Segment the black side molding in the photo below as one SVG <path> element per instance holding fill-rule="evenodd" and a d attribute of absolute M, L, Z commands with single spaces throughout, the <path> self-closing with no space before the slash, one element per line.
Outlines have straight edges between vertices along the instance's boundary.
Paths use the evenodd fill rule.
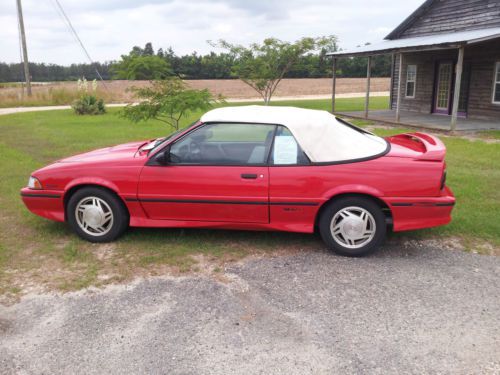
<path fill-rule="evenodd" d="M 434 203 L 432 202 L 421 202 L 411 203 L 403 202 L 400 202 L 396 203 L 392 203 L 391 206 L 398 207 L 414 206 L 427 207 L 441 207 L 454 206 L 455 202 Z"/>
<path fill-rule="evenodd" d="M 59 194 L 52 194 L 34 193 L 36 194 L 21 193 L 21 196 L 25 197 L 42 198 L 59 198 L 62 196 Z"/>
<path fill-rule="evenodd" d="M 317 206 L 320 204 L 316 202 L 274 202 L 252 201 L 238 201 L 216 200 L 197 200 L 175 199 L 151 198 L 145 198 L 141 199 L 133 198 L 125 198 L 125 201 L 130 202 L 138 202 L 136 201 L 147 203 L 173 203 L 208 204 L 223 204 L 246 205 L 259 205 L 282 206 Z"/>

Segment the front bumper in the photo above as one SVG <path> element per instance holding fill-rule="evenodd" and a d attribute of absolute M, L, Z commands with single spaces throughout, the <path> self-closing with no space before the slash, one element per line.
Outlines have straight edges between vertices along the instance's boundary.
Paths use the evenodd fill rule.
<path fill-rule="evenodd" d="M 35 214 L 52 220 L 61 221 L 65 221 L 64 206 L 64 199 L 62 191 L 46 190 L 35 190 L 27 188 L 23 188 L 20 193 L 24 203 L 29 210 Z"/>
<path fill-rule="evenodd" d="M 429 228 L 448 224 L 451 220 L 451 213 L 455 204 L 455 198 L 451 190 L 447 186 L 441 191 L 441 195 L 437 197 L 389 197 L 385 199 L 391 210 L 393 221 L 393 228 L 394 232 Z"/>

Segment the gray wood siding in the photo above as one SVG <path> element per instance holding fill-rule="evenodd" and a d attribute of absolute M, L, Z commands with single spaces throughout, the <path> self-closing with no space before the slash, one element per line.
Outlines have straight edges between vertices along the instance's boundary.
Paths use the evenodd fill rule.
<path fill-rule="evenodd" d="M 432 103 L 434 91 L 434 79 L 436 62 L 442 60 L 456 60 L 458 53 L 456 50 L 446 50 L 444 51 L 438 51 L 404 54 L 403 61 L 403 65 L 401 90 L 402 96 L 401 105 L 401 109 L 411 111 L 425 113 L 431 113 L 432 109 Z M 405 98 L 406 80 L 406 71 L 408 65 L 417 65 L 416 89 L 415 98 Z M 395 76 L 395 81 L 393 89 L 394 94 L 393 107 L 395 110 L 397 94 L 397 82 L 398 76 Z M 399 59 L 398 59 L 396 70 L 398 70 L 399 64 Z"/>
<path fill-rule="evenodd" d="M 404 54 L 401 88 L 402 97 L 401 102 L 401 109 L 404 110 L 425 113 L 431 113 L 433 105 L 436 62 L 444 60 L 452 60 L 456 62 L 458 54 L 458 50 L 446 50 L 444 51 L 432 51 L 408 54 Z M 472 118 L 489 120 L 496 119 L 500 120 L 500 105 L 492 103 L 494 70 L 496 62 L 500 60 L 500 41 L 495 41 L 466 47 L 465 53 L 464 64 L 471 64 L 471 81 L 469 90 L 468 117 Z M 405 98 L 406 74 L 406 67 L 411 64 L 417 65 L 416 93 L 415 98 Z M 396 109 L 398 80 L 399 56 L 395 58 L 391 108 Z"/>
<path fill-rule="evenodd" d="M 399 37 L 402 38 L 436 34 L 495 27 L 500 27 L 500 0 L 437 0 L 430 8 L 430 9 L 412 23 L 406 30 L 401 33 Z"/>
<path fill-rule="evenodd" d="M 469 115 L 471 118 L 484 119 L 496 119 L 500 122 L 500 104 L 492 104 L 493 93 L 494 87 L 493 82 L 496 62 L 500 62 L 500 41 L 496 41 L 480 45 L 473 46 L 466 48 L 466 53 L 465 55 L 466 61 L 471 61 L 472 66 L 471 75 L 471 79 L 469 96 Z"/>

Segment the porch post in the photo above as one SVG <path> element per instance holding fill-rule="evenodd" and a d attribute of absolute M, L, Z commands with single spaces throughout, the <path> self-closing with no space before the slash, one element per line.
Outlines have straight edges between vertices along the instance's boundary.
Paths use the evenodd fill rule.
<path fill-rule="evenodd" d="M 398 82 L 397 96 L 396 113 L 396 122 L 399 123 L 400 121 L 400 116 L 401 96 L 402 77 L 403 63 L 403 54 L 401 51 L 399 54 L 399 61 Z"/>
<path fill-rule="evenodd" d="M 337 58 L 335 57 L 333 57 L 332 70 L 332 97 L 331 101 L 332 101 L 331 105 L 331 109 L 332 115 L 335 111 L 335 107 L 336 87 L 336 74 L 337 62 Z"/>
<path fill-rule="evenodd" d="M 459 103 L 460 98 L 461 84 L 463 68 L 464 52 L 464 45 L 459 48 L 458 60 L 456 68 L 456 73 L 454 93 L 452 112 L 450 129 L 453 133 L 456 129 Z"/>
<path fill-rule="evenodd" d="M 371 62 L 372 57 L 368 55 L 367 68 L 367 77 L 366 88 L 365 107 L 365 112 L 364 116 L 366 120 L 368 117 L 369 108 L 370 90 L 371 70 Z"/>
<path fill-rule="evenodd" d="M 395 67 L 395 53 L 392 53 L 391 56 L 391 69 L 390 76 L 391 74 L 390 87 L 390 98 L 391 110 L 392 108 L 394 93 L 394 89 L 393 91 L 394 85 L 394 81 L 395 81 L 394 77 Z"/>

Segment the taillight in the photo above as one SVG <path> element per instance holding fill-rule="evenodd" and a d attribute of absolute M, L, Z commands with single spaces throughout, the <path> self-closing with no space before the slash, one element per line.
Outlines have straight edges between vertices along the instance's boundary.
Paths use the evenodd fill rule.
<path fill-rule="evenodd" d="M 443 174 L 441 179 L 441 183 L 440 190 L 443 190 L 445 186 L 446 182 L 446 174 L 447 176 L 446 168 L 443 172 Z"/>

